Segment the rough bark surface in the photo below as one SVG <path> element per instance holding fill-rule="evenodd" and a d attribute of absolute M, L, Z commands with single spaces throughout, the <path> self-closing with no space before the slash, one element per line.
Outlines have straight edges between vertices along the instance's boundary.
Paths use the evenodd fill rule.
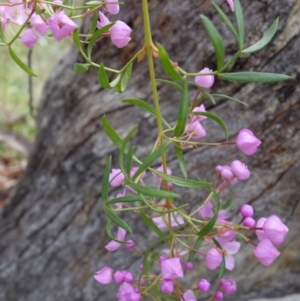
<path fill-rule="evenodd" d="M 101 130 L 100 118 L 104 113 L 123 137 L 133 125 L 139 124 L 138 132 L 134 139 L 137 145 L 136 154 L 142 158 L 147 155 L 156 136 L 154 118 L 133 107 L 120 103 L 121 98 L 130 96 L 152 102 L 147 70 L 144 61 L 135 65 L 131 84 L 123 96 L 100 88 L 95 77 L 96 71 L 91 69 L 87 74 L 74 76 L 73 63 L 83 61 L 74 48 L 68 54 L 61 59 L 45 86 L 38 114 L 38 130 L 35 146 L 26 172 L 19 184 L 10 202 L 3 210 L 0 217 L 0 299 L 7 301 L 71 301 L 116 300 L 114 291 L 116 287 L 100 287 L 92 278 L 94 271 L 106 265 L 121 269 L 136 269 L 140 262 L 128 252 L 107 253 L 103 248 L 108 240 L 104 230 L 106 219 L 102 212 L 100 191 L 103 168 L 109 155 L 116 158 L 117 150 Z M 238 292 L 227 300 L 248 300 L 255 297 L 274 297 L 300 292 L 300 251 L 299 228 L 300 208 L 299 204 L 300 132 L 300 54 L 300 1 L 263 0 L 257 1 L 242 1 L 245 12 L 247 33 L 246 38 L 247 45 L 257 41 L 277 15 L 280 19 L 279 29 L 274 41 L 265 49 L 251 56 L 244 56 L 233 66 L 232 70 L 255 70 L 290 74 L 294 79 L 286 82 L 268 85 L 241 84 L 216 81 L 217 91 L 230 95 L 249 103 L 248 109 L 238 103 L 221 99 L 216 106 L 206 105 L 211 111 L 221 116 L 229 126 L 230 138 L 234 139 L 241 127 L 250 127 L 263 142 L 260 152 L 251 158 L 241 154 L 234 146 L 222 149 L 200 148 L 185 153 L 189 177 L 201 176 L 213 180 L 215 164 L 226 164 L 236 157 L 249 165 L 253 176 L 245 183 L 240 183 L 225 191 L 223 197 L 234 195 L 235 201 L 231 212 L 234 216 L 242 203 L 251 203 L 255 208 L 257 217 L 268 216 L 272 213 L 280 216 L 290 229 L 286 243 L 280 247 L 281 257 L 269 268 L 265 268 L 256 261 L 249 246 L 237 256 L 236 269 L 227 275 L 238 280 Z M 197 72 L 205 66 L 214 67 L 214 59 L 212 47 L 201 27 L 198 16 L 204 14 L 212 18 L 224 37 L 228 56 L 233 55 L 236 48 L 234 39 L 206 1 L 154 1 L 150 2 L 155 41 L 160 41 L 165 45 L 173 60 L 178 62 L 183 68 Z M 104 62 L 112 67 L 122 66 L 142 45 L 141 28 L 142 24 L 141 3 L 137 0 L 128 0 L 122 9 L 122 19 L 134 28 L 132 42 L 122 52 L 113 47 L 110 41 L 100 43 L 95 54 L 95 60 Z M 159 91 L 164 116 L 171 122 L 175 120 L 178 108 L 179 96 L 177 92 L 159 83 Z M 224 140 L 223 132 L 213 122 L 207 121 L 205 125 L 209 141 Z M 141 222 L 133 218 L 128 222 L 135 230 L 135 239 L 142 249 L 146 237 Z M 180 191 L 184 199 L 199 203 L 205 194 L 194 191 Z M 175 174 L 181 175 L 176 162 L 169 156 L 169 163 Z M 204 264 L 200 262 L 196 272 L 209 277 Z M 226 1 L 219 1 L 225 10 L 229 11 Z"/>

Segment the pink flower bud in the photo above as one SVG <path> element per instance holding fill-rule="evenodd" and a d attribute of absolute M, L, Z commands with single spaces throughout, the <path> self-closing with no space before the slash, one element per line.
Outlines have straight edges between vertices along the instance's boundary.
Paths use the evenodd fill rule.
<path fill-rule="evenodd" d="M 105 267 L 103 268 L 94 274 L 94 279 L 98 282 L 102 284 L 106 285 L 111 283 L 113 279 L 113 270 L 109 267 Z"/>
<path fill-rule="evenodd" d="M 162 254 L 159 258 L 159 263 L 162 263 L 165 259 L 166 261 L 166 257 L 163 255 Z"/>
<path fill-rule="evenodd" d="M 225 297 L 224 296 L 223 292 L 219 291 L 216 291 L 214 297 L 216 298 L 214 299 L 221 300 Z"/>
<path fill-rule="evenodd" d="M 126 46 L 131 39 L 130 37 L 131 29 L 128 25 L 121 21 L 118 21 L 112 26 L 111 31 L 111 39 L 114 45 L 118 47 L 118 48 L 122 48 Z"/>
<path fill-rule="evenodd" d="M 76 23 L 69 18 L 64 12 L 63 10 L 54 15 L 48 19 L 49 26 L 55 38 L 59 41 L 69 35 L 78 27 Z"/>
<path fill-rule="evenodd" d="M 235 8 L 234 1 L 232 0 L 227 0 L 228 3 L 232 12 L 234 12 Z"/>
<path fill-rule="evenodd" d="M 239 149 L 244 153 L 247 155 L 252 155 L 256 152 L 258 147 L 261 143 L 261 142 L 250 130 L 243 128 L 245 129 L 241 129 L 237 137 L 236 144 Z"/>
<path fill-rule="evenodd" d="M 236 292 L 237 288 L 236 287 L 236 282 L 232 279 L 224 279 L 224 280 L 221 285 L 222 285 L 224 292 L 224 293 L 228 294 L 232 294 Z"/>
<path fill-rule="evenodd" d="M 254 219 L 251 217 L 246 217 L 243 221 L 243 225 L 247 227 L 252 228 L 254 227 L 256 223 Z"/>
<path fill-rule="evenodd" d="M 254 212 L 253 207 L 251 205 L 245 204 L 241 206 L 240 211 L 241 215 L 246 218 L 247 217 L 252 217 Z"/>
<path fill-rule="evenodd" d="M 205 279 L 201 279 L 198 283 L 198 287 L 201 292 L 207 292 L 210 288 L 211 285 L 210 282 L 209 282 Z"/>
<path fill-rule="evenodd" d="M 125 176 L 123 174 L 120 169 L 112 169 L 112 170 L 109 176 L 109 181 L 112 187 L 116 187 L 121 186 L 124 180 L 125 180 Z"/>
<path fill-rule="evenodd" d="M 119 12 L 120 7 L 119 6 L 118 4 L 108 4 L 109 3 L 114 2 L 119 2 L 115 0 L 104 0 L 102 1 L 107 3 L 106 5 L 105 6 L 107 11 L 112 14 L 118 14 Z"/>
<path fill-rule="evenodd" d="M 230 166 L 233 173 L 237 178 L 239 180 L 247 180 L 250 176 L 250 172 L 245 164 L 238 160 L 236 160 L 232 162 Z"/>
<path fill-rule="evenodd" d="M 264 230 L 256 230 L 256 234 L 259 240 L 261 241 L 265 239 L 266 239 L 266 237 L 264 233 Z M 264 222 L 265 224 L 266 219 L 267 218 L 263 217 L 259 219 L 258 220 L 256 224 L 256 228 L 263 228 Z"/>
<path fill-rule="evenodd" d="M 203 76 L 196 76 L 195 79 L 195 83 L 200 86 L 204 88 L 211 88 L 214 83 L 214 75 L 205 75 Z M 214 71 L 210 69 L 206 67 L 207 68 L 202 69 L 199 73 L 210 73 Z"/>
<path fill-rule="evenodd" d="M 199 139 L 206 136 L 206 132 L 205 130 L 200 123 L 201 122 L 195 121 L 194 122 L 186 124 L 185 131 L 187 134 L 191 134 L 192 138 L 197 139 Z"/>
<path fill-rule="evenodd" d="M 211 270 L 213 270 L 217 268 L 221 264 L 222 260 L 222 256 L 215 248 L 211 248 L 207 253 L 205 260 L 206 267 Z"/>
<path fill-rule="evenodd" d="M 263 226 L 264 233 L 266 238 L 270 240 L 274 245 L 279 245 L 283 243 L 289 230 L 287 226 L 280 220 L 280 218 L 275 215 L 273 215 L 266 219 L 266 220 Z"/>
<path fill-rule="evenodd" d="M 133 240 L 129 239 L 131 240 L 128 240 L 126 245 L 125 245 L 127 249 L 133 249 L 135 245 Z"/>
<path fill-rule="evenodd" d="M 116 271 L 113 276 L 115 282 L 119 284 L 123 283 L 124 281 L 124 274 L 120 271 Z"/>
<path fill-rule="evenodd" d="M 31 19 L 31 23 L 34 28 L 39 34 L 44 35 L 47 33 L 48 28 L 48 24 L 45 23 L 43 19 L 39 15 L 35 14 L 34 14 Z"/>
<path fill-rule="evenodd" d="M 127 270 L 123 270 L 122 273 L 124 277 L 124 282 L 131 283 L 133 279 L 133 275 L 129 272 Z"/>
<path fill-rule="evenodd" d="M 194 108 L 192 112 L 192 115 L 193 120 L 196 120 L 201 121 L 207 119 L 207 117 L 205 116 L 198 115 L 194 115 L 193 113 L 202 112 L 206 112 L 205 108 L 203 104 L 202 104 L 199 106 Z"/>
<path fill-rule="evenodd" d="M 22 42 L 27 48 L 32 49 L 33 49 L 34 46 L 38 39 L 38 37 L 31 28 L 27 28 L 23 33 L 21 39 Z"/>
<path fill-rule="evenodd" d="M 217 166 L 216 169 L 219 173 L 220 171 L 221 176 L 224 180 L 229 181 L 232 185 L 236 183 L 237 181 L 237 179 L 233 173 L 230 167 L 228 166 Z"/>
<path fill-rule="evenodd" d="M 162 292 L 168 294 L 169 294 L 173 293 L 174 289 L 174 282 L 172 280 L 168 279 L 164 279 L 163 281 L 162 279 L 161 285 L 160 287 Z"/>
<path fill-rule="evenodd" d="M 192 290 L 190 290 L 186 291 L 183 295 L 183 298 L 181 298 L 181 301 L 197 301 L 194 294 Z"/>
<path fill-rule="evenodd" d="M 186 262 L 185 266 L 186 270 L 192 270 L 193 268 L 193 263 L 191 262 Z"/>
<path fill-rule="evenodd" d="M 170 258 L 165 260 L 161 262 L 161 267 L 162 279 L 170 279 L 172 280 L 175 279 L 184 277 L 182 267 L 180 262 L 180 258 L 176 257 L 174 258 Z"/>
<path fill-rule="evenodd" d="M 97 21 L 97 28 L 99 28 L 99 29 L 111 23 L 107 17 L 101 12 L 99 12 L 99 17 L 100 21 Z"/>
<path fill-rule="evenodd" d="M 265 266 L 270 266 L 273 262 L 280 254 L 281 253 L 277 250 L 269 239 L 265 239 L 261 241 L 260 241 L 256 247 L 253 252 L 254 252 L 255 257 L 257 258 L 259 262 Z"/>

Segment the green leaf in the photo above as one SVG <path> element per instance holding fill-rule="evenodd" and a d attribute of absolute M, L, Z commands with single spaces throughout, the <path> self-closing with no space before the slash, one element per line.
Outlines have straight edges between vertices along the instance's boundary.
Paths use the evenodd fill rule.
<path fill-rule="evenodd" d="M 187 173 L 185 165 L 184 157 L 182 148 L 181 148 L 175 144 L 174 143 L 175 149 L 175 150 L 178 162 L 182 173 L 185 179 L 186 177 L 187 179 Z"/>
<path fill-rule="evenodd" d="M 168 175 L 164 173 L 158 171 L 154 169 L 151 171 L 156 174 L 161 178 L 176 185 L 181 187 L 194 188 L 206 188 L 211 186 L 211 184 L 206 182 L 180 178 L 175 176 Z"/>
<path fill-rule="evenodd" d="M 73 40 L 75 44 L 79 51 L 82 51 L 82 46 L 80 40 L 79 33 L 78 29 L 75 29 L 73 32 Z"/>
<path fill-rule="evenodd" d="M 172 192 L 167 191 L 163 190 L 160 190 L 148 187 L 142 186 L 138 184 L 134 183 L 130 183 L 129 185 L 136 191 L 141 194 L 149 196 L 153 196 L 159 198 L 174 198 L 179 197 L 179 195 Z"/>
<path fill-rule="evenodd" d="M 2 27 L 2 23 L 0 19 L 0 40 L 2 40 L 5 44 L 6 42 L 6 41 L 4 33 Z"/>
<path fill-rule="evenodd" d="M 110 155 L 106 164 L 102 181 L 102 189 L 101 194 L 102 202 L 104 203 L 106 202 L 108 198 L 109 184 L 109 177 L 111 170 L 111 165 L 112 159 Z"/>
<path fill-rule="evenodd" d="M 105 202 L 106 205 L 109 205 L 119 203 L 127 203 L 139 201 L 143 201 L 143 198 L 139 195 L 129 195 L 125 196 L 113 199 Z"/>
<path fill-rule="evenodd" d="M 220 71 L 223 65 L 225 56 L 225 51 L 222 39 L 217 29 L 211 21 L 205 16 L 201 15 L 201 20 L 208 35 L 213 45 L 215 52 L 217 63 L 217 67 L 218 71 Z"/>
<path fill-rule="evenodd" d="M 90 64 L 86 63 L 75 63 L 74 66 L 74 72 L 77 74 L 79 74 L 87 72 L 90 66 Z"/>
<path fill-rule="evenodd" d="M 214 105 L 216 104 L 216 102 L 212 94 L 207 93 L 206 95 L 209 97 Z"/>
<path fill-rule="evenodd" d="M 110 87 L 113 88 L 118 84 L 121 78 L 121 74 L 117 74 L 119 75 L 110 83 Z"/>
<path fill-rule="evenodd" d="M 177 72 L 175 69 L 175 68 L 171 62 L 171 61 L 166 51 L 161 44 L 157 43 L 156 46 L 158 50 L 159 60 L 162 67 L 165 73 L 173 80 L 181 81 L 182 79 L 182 78 Z"/>
<path fill-rule="evenodd" d="M 195 242 L 193 248 L 194 250 L 198 250 L 200 247 L 204 239 L 202 237 L 198 237 L 198 238 Z M 187 261 L 188 262 L 192 262 L 197 254 L 196 252 L 192 250 L 189 254 Z"/>
<path fill-rule="evenodd" d="M 220 94 L 210 94 L 213 96 L 217 97 L 221 97 L 236 101 L 246 106 L 250 106 L 248 104 L 240 100 L 226 95 Z"/>
<path fill-rule="evenodd" d="M 228 130 L 226 125 L 224 121 L 218 116 L 212 113 L 208 112 L 193 112 L 194 115 L 198 115 L 205 116 L 217 122 L 223 130 L 225 135 L 226 139 L 228 139 Z"/>
<path fill-rule="evenodd" d="M 131 98 L 125 98 L 127 99 L 123 99 L 122 102 L 130 104 L 138 107 L 149 113 L 156 118 L 157 118 L 156 112 L 154 108 L 150 105 L 144 101 L 139 99 Z M 162 117 L 162 122 L 168 127 L 170 127 L 166 120 L 163 118 Z"/>
<path fill-rule="evenodd" d="M 91 57 L 91 55 L 92 49 L 98 39 L 112 27 L 115 23 L 116 22 L 112 22 L 105 26 L 104 26 L 100 29 L 96 31 L 90 39 L 89 42 L 87 49 L 87 54 L 90 59 Z"/>
<path fill-rule="evenodd" d="M 287 80 L 291 79 L 291 77 L 286 75 L 273 73 L 257 72 L 237 72 L 235 73 L 220 73 L 218 76 L 222 79 L 239 82 L 248 83 L 269 83 Z"/>
<path fill-rule="evenodd" d="M 132 230 L 129 225 L 117 216 L 108 206 L 104 205 L 103 208 L 106 215 L 113 223 L 122 228 L 131 233 L 133 233 Z"/>
<path fill-rule="evenodd" d="M 166 150 L 170 143 L 166 142 L 165 143 L 161 145 L 158 149 L 151 153 L 143 162 L 138 169 L 134 175 L 132 179 L 133 181 L 147 169 L 157 158 L 161 156 L 162 153 Z"/>
<path fill-rule="evenodd" d="M 235 12 L 236 19 L 238 28 L 239 40 L 239 47 L 241 51 L 243 49 L 244 41 L 244 33 L 245 29 L 244 24 L 244 18 L 242 8 L 239 0 L 234 0 Z"/>
<path fill-rule="evenodd" d="M 227 209 L 232 205 L 233 199 L 231 196 L 221 207 L 222 211 L 223 210 Z"/>
<path fill-rule="evenodd" d="M 130 173 L 132 165 L 132 159 L 134 151 L 134 147 L 130 147 L 128 150 L 127 157 L 126 156 L 126 161 L 125 174 L 129 176 L 127 177 L 130 177 Z"/>
<path fill-rule="evenodd" d="M 167 84 L 174 87 L 181 92 L 182 92 L 183 89 L 182 86 L 174 82 L 168 80 L 162 79 L 156 79 L 157 82 L 159 82 Z"/>
<path fill-rule="evenodd" d="M 90 1 L 84 4 L 86 5 L 93 6 L 97 6 L 103 4 L 103 1 Z"/>
<path fill-rule="evenodd" d="M 162 300 L 180 301 L 181 299 L 180 297 L 169 294 L 166 294 L 157 289 L 153 289 L 154 292 L 156 296 L 160 297 L 161 299 L 162 297 Z"/>
<path fill-rule="evenodd" d="M 220 7 L 219 5 L 213 2 L 214 3 L 212 3 L 214 7 L 220 16 L 226 24 L 234 36 L 237 42 L 239 43 L 239 37 L 237 32 L 234 26 L 230 20 L 224 12 Z"/>
<path fill-rule="evenodd" d="M 279 19 L 278 17 L 272 24 L 269 29 L 268 29 L 260 40 L 251 46 L 243 50 L 242 53 L 252 53 L 257 51 L 263 48 L 264 47 L 271 41 L 275 34 L 277 30 Z"/>
<path fill-rule="evenodd" d="M 32 76 L 37 77 L 37 76 L 27 65 L 23 63 L 20 59 L 14 52 L 11 47 L 8 47 L 9 53 L 11 57 L 17 65 L 27 73 Z"/>
<path fill-rule="evenodd" d="M 213 229 L 218 217 L 219 213 L 219 211 L 216 211 L 214 215 L 211 219 L 197 234 L 199 238 L 203 238 L 206 235 Z"/>
<path fill-rule="evenodd" d="M 123 75 L 117 86 L 119 90 L 118 92 L 123 93 L 126 89 L 129 83 L 131 77 L 132 71 L 132 67 L 133 63 L 131 62 L 127 67 L 125 70 Z"/>
<path fill-rule="evenodd" d="M 145 215 L 145 214 L 141 209 L 140 214 L 140 215 L 144 223 L 154 232 L 161 238 L 165 238 L 166 236 L 166 234 L 161 231 L 152 220 L 153 219 L 151 219 Z"/>
<path fill-rule="evenodd" d="M 111 228 L 110 230 L 111 224 L 111 220 L 108 219 L 106 225 L 106 232 L 108 236 L 109 237 L 113 240 L 115 240 L 115 238 L 111 233 Z"/>
<path fill-rule="evenodd" d="M 101 87 L 102 86 L 104 88 L 111 88 L 111 87 L 105 68 L 104 66 L 101 62 L 98 72 L 98 81 Z"/>
<path fill-rule="evenodd" d="M 93 35 L 96 29 L 98 18 L 98 12 L 99 11 L 95 10 L 93 12 L 93 17 L 92 22 L 89 29 L 88 34 L 87 38 L 86 36 L 86 41 L 88 41 L 91 37 L 88 35 Z"/>
<path fill-rule="evenodd" d="M 176 126 L 174 130 L 174 136 L 176 137 L 180 137 L 184 132 L 186 123 L 188 116 L 189 101 L 188 86 L 187 80 L 185 78 L 183 85 L 183 89 L 181 98 L 180 103 Z"/>

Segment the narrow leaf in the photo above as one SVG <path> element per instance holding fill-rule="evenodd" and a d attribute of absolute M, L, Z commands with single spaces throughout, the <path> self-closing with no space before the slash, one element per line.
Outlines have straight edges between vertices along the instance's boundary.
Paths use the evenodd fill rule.
<path fill-rule="evenodd" d="M 90 66 L 90 64 L 84 63 L 75 63 L 74 66 L 74 72 L 77 74 L 79 74 L 87 72 Z"/>
<path fill-rule="evenodd" d="M 79 33 L 78 29 L 75 29 L 73 32 L 73 40 L 75 44 L 79 51 L 82 51 L 82 46 L 80 40 Z"/>
<path fill-rule="evenodd" d="M 159 82 L 167 84 L 174 87 L 181 92 L 182 92 L 183 89 L 182 86 L 174 82 L 168 80 L 162 79 L 156 79 L 157 82 Z"/>
<path fill-rule="evenodd" d="M 143 186 L 133 183 L 128 184 L 136 191 L 144 195 L 153 196 L 159 198 L 174 198 L 179 197 L 179 195 L 172 192 L 167 191 L 163 190 L 160 190 Z"/>
<path fill-rule="evenodd" d="M 183 85 L 183 89 L 181 98 L 180 103 L 178 116 L 176 126 L 174 130 L 174 136 L 176 137 L 180 137 L 184 132 L 186 123 L 188 116 L 189 101 L 188 88 L 188 84 L 186 79 L 185 78 Z"/>
<path fill-rule="evenodd" d="M 93 17 L 92 22 L 89 29 L 88 34 L 87 38 L 86 36 L 86 41 L 87 41 L 92 37 L 88 35 L 93 35 L 96 29 L 98 19 L 99 15 L 98 17 L 98 12 L 99 11 L 95 10 L 93 12 Z"/>
<path fill-rule="evenodd" d="M 159 59 L 161 65 L 166 74 L 173 80 L 181 81 L 182 79 L 182 78 L 177 72 L 175 69 L 175 68 L 171 62 L 171 61 L 166 51 L 161 44 L 157 43 L 157 44 Z"/>
<path fill-rule="evenodd" d="M 214 48 L 217 61 L 217 70 L 221 70 L 222 67 L 224 62 L 225 55 L 225 51 L 222 39 L 217 29 L 211 21 L 205 16 L 201 15 L 201 20 L 208 35 L 212 43 Z"/>
<path fill-rule="evenodd" d="M 111 165 L 112 159 L 110 155 L 106 164 L 102 181 L 102 189 L 101 194 L 102 202 L 104 203 L 106 202 L 108 198 L 109 184 L 109 175 L 111 171 Z"/>
<path fill-rule="evenodd" d="M 199 238 L 202 238 L 210 232 L 213 228 L 217 220 L 219 213 L 219 211 L 216 211 L 214 215 L 211 219 L 197 234 Z"/>
<path fill-rule="evenodd" d="M 216 104 L 216 102 L 212 94 L 207 94 L 209 93 L 205 94 L 208 96 L 214 105 Z"/>
<path fill-rule="evenodd" d="M 132 71 L 132 67 L 133 63 L 131 62 L 128 66 L 124 72 L 124 73 L 121 79 L 120 84 L 121 85 L 120 88 L 121 92 L 124 92 L 126 89 L 129 83 L 131 77 Z"/>
<path fill-rule="evenodd" d="M 141 209 L 140 214 L 140 215 L 144 223 L 154 232 L 161 238 L 167 237 L 166 236 L 166 234 L 162 232 L 150 218 L 146 216 L 144 212 Z"/>
<path fill-rule="evenodd" d="M 127 177 L 130 177 L 130 173 L 132 165 L 132 159 L 134 151 L 134 147 L 130 147 L 128 150 L 127 157 L 126 156 L 126 161 L 125 174 L 129 176 Z"/>
<path fill-rule="evenodd" d="M 113 199 L 105 202 L 106 205 L 109 205 L 119 203 L 127 203 L 139 201 L 143 201 L 143 198 L 141 196 L 137 195 L 128 195 L 126 196 L 125 196 Z"/>
<path fill-rule="evenodd" d="M 198 237 L 198 238 L 195 242 L 193 246 L 193 248 L 194 250 L 198 250 L 200 247 L 204 239 L 202 237 Z M 192 262 L 193 260 L 197 254 L 195 251 L 192 250 L 189 254 L 187 261 L 188 262 Z"/>
<path fill-rule="evenodd" d="M 138 107 L 146 111 L 152 115 L 156 118 L 157 118 L 156 112 L 154 108 L 150 105 L 144 101 L 139 99 L 131 98 L 125 98 L 127 99 L 123 99 L 122 102 L 130 104 Z M 162 117 L 162 122 L 168 127 L 170 127 L 166 120 L 163 118 Z"/>
<path fill-rule="evenodd" d="M 104 88 L 111 88 L 107 74 L 103 64 L 101 62 L 98 72 L 98 81 L 101 87 L 102 86 Z"/>
<path fill-rule="evenodd" d="M 235 12 L 236 19 L 238 28 L 239 40 L 239 47 L 241 51 L 243 49 L 244 41 L 244 33 L 245 29 L 244 24 L 244 18 L 242 8 L 239 0 L 234 0 Z"/>
<path fill-rule="evenodd" d="M 205 116 L 217 122 L 223 130 L 225 135 L 226 139 L 228 139 L 228 130 L 226 125 L 224 121 L 218 116 L 212 113 L 208 112 L 192 112 L 194 113 L 192 114 Z"/>
<path fill-rule="evenodd" d="M 244 53 L 252 53 L 257 51 L 263 48 L 271 41 L 275 34 L 277 30 L 279 19 L 278 17 L 272 24 L 269 29 L 268 29 L 260 40 L 251 46 L 247 48 L 242 51 Z"/>
<path fill-rule="evenodd" d="M 174 145 L 175 146 L 175 150 L 178 162 L 182 173 L 185 179 L 186 177 L 187 179 L 187 173 L 185 165 L 184 157 L 182 148 L 178 147 L 180 146 Z"/>
<path fill-rule="evenodd" d="M 282 81 L 291 79 L 291 77 L 286 75 L 273 73 L 257 72 L 237 72 L 235 73 L 220 73 L 218 76 L 222 79 L 239 82 L 250 83 L 250 82 L 255 83 L 269 83 Z"/>
<path fill-rule="evenodd" d="M 23 63 L 20 59 L 14 52 L 11 47 L 8 47 L 9 53 L 11 57 L 17 65 L 27 73 L 32 76 L 37 77 L 37 76 L 27 65 Z"/>
<path fill-rule="evenodd" d="M 161 298 L 163 299 L 161 300 L 165 300 L 178 301 L 182 300 L 179 296 L 175 296 L 170 294 L 166 294 L 156 289 L 154 289 L 154 291 L 155 295 Z"/>
<path fill-rule="evenodd" d="M 226 95 L 220 94 L 210 94 L 214 97 L 221 97 L 236 101 L 246 106 L 250 106 L 248 104 L 236 98 L 231 97 Z"/>
<path fill-rule="evenodd" d="M 223 210 L 227 209 L 232 205 L 233 199 L 231 196 L 221 207 L 222 211 Z"/>

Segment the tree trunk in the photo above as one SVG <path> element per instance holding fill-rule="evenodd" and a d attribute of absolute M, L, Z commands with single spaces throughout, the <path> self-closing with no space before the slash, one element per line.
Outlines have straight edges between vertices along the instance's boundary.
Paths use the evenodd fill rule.
<path fill-rule="evenodd" d="M 120 102 L 123 97 L 136 97 L 152 103 L 148 73 L 145 60 L 135 64 L 130 85 L 124 94 L 120 95 L 110 90 L 101 90 L 96 79 L 96 70 L 91 69 L 87 74 L 73 75 L 73 63 L 84 61 L 73 47 L 70 52 L 61 58 L 45 86 L 38 114 L 38 130 L 34 149 L 26 171 L 10 201 L 0 214 L 0 299 L 7 301 L 69 301 L 116 300 L 116 286 L 101 287 L 93 279 L 93 273 L 104 266 L 135 271 L 140 263 L 140 258 L 125 250 L 109 253 L 103 247 L 109 240 L 105 232 L 106 218 L 102 211 L 100 190 L 104 167 L 108 156 L 112 153 L 114 167 L 118 151 L 102 130 L 100 119 L 104 113 L 122 137 L 135 125 L 139 125 L 137 133 L 133 140 L 136 144 L 136 156 L 143 158 L 149 153 L 156 137 L 156 120 L 138 109 Z M 299 204 L 300 192 L 299 162 L 300 116 L 299 86 L 300 62 L 300 1 L 267 0 L 253 1 L 247 0 L 242 3 L 245 10 L 246 26 L 246 45 L 250 45 L 257 41 L 278 15 L 280 20 L 279 29 L 274 41 L 263 50 L 251 56 L 245 55 L 232 67 L 232 71 L 249 70 L 283 73 L 293 76 L 293 80 L 269 85 L 229 83 L 218 79 L 215 85 L 216 91 L 242 100 L 249 104 L 248 108 L 236 102 L 220 99 L 215 106 L 205 103 L 208 110 L 218 115 L 227 122 L 231 141 L 242 127 L 250 127 L 263 142 L 259 152 L 252 157 L 247 157 L 234 147 L 214 148 L 201 147 L 185 153 L 189 178 L 200 177 L 212 182 L 216 165 L 226 165 L 236 158 L 248 164 L 252 176 L 247 182 L 238 184 L 221 194 L 222 200 L 231 195 L 235 198 L 230 214 L 236 215 L 240 205 L 247 202 L 256 209 L 255 218 L 277 214 L 291 228 L 286 241 L 280 248 L 281 256 L 267 269 L 257 262 L 252 253 L 254 247 L 246 246 L 236 257 L 236 269 L 226 275 L 238 281 L 238 292 L 227 300 L 248 300 L 254 297 L 274 297 L 300 292 L 300 251 L 299 228 L 300 208 Z M 199 15 L 204 14 L 212 18 L 224 38 L 227 54 L 234 55 L 236 48 L 235 40 L 206 1 L 151 1 L 150 3 L 154 37 L 154 41 L 160 41 L 167 49 L 172 59 L 185 69 L 196 72 L 205 67 L 215 68 L 212 47 L 199 21 Z M 95 51 L 95 61 L 104 63 L 113 68 L 122 66 L 142 45 L 142 21 L 140 0 L 127 0 L 121 9 L 120 18 L 133 27 L 132 41 L 123 51 L 113 47 L 109 40 L 100 42 Z M 158 83 L 163 115 L 171 122 L 176 120 L 180 94 L 174 89 Z M 146 242 L 144 228 L 138 219 L 131 219 L 129 223 L 135 231 L 132 237 L 142 249 Z M 223 141 L 224 135 L 213 121 L 205 121 L 208 141 Z M 204 199 L 204 193 L 176 189 L 186 199 L 198 204 Z M 203 262 L 199 262 L 193 274 L 206 277 L 210 275 L 205 268 Z M 180 171 L 174 158 L 169 156 L 169 165 L 173 170 L 173 174 L 180 176 Z M 224 9 L 229 12 L 226 1 L 219 1 Z"/>

